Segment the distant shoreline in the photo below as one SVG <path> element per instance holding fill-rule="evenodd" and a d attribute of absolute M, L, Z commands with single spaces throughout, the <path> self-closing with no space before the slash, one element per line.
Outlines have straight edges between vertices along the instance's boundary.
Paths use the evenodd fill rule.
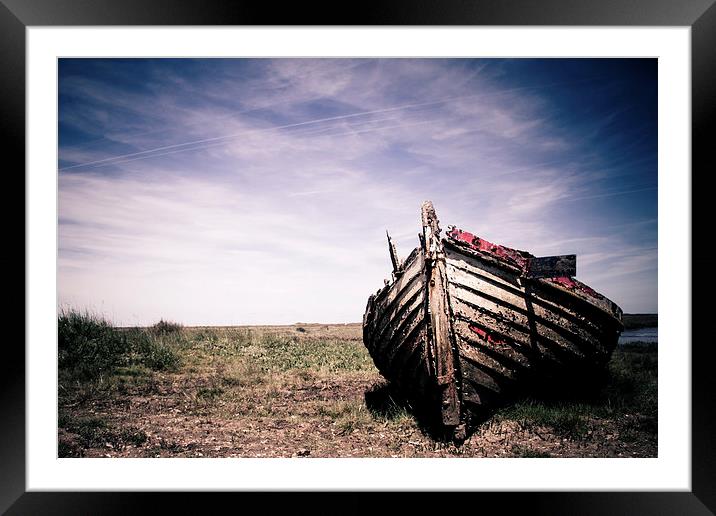
<path fill-rule="evenodd" d="M 653 327 L 658 327 L 658 314 L 624 314 L 623 319 L 624 325 L 626 330 Z"/>
<path fill-rule="evenodd" d="M 248 325 L 244 324 L 228 325 L 187 325 L 186 328 L 212 328 L 216 329 L 237 328 L 276 328 L 301 327 L 314 328 L 324 326 L 354 326 L 363 324 L 359 322 L 341 323 L 305 323 L 299 322 L 292 324 L 262 324 Z M 654 327 L 658 327 L 658 314 L 624 314 L 623 319 L 624 325 L 626 330 Z M 121 326 L 117 328 L 135 328 L 128 326 Z"/>

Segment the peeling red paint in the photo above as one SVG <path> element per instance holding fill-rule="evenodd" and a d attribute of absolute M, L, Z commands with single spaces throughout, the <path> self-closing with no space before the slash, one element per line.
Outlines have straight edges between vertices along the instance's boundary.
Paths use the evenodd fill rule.
<path fill-rule="evenodd" d="M 569 277 L 555 277 L 553 278 L 545 278 L 551 282 L 556 283 L 570 290 L 577 290 L 585 293 L 593 297 L 597 298 L 601 298 L 602 296 L 592 289 L 586 285 L 573 278 Z"/>
<path fill-rule="evenodd" d="M 471 248 L 482 253 L 488 254 L 507 263 L 519 267 L 524 273 L 528 270 L 530 258 L 535 258 L 530 253 L 491 243 L 468 232 L 452 227 L 446 236 L 458 242 L 465 243 Z M 543 278 L 547 281 L 558 284 L 572 291 L 578 291 L 598 299 L 602 299 L 604 297 L 586 285 L 571 277 L 562 276 L 564 277 Z"/>
<path fill-rule="evenodd" d="M 529 258 L 535 258 L 529 253 L 489 242 L 470 233 L 453 227 L 446 236 L 454 240 L 468 244 L 472 248 L 480 252 L 489 254 L 518 267 L 523 270 L 527 269 Z"/>
<path fill-rule="evenodd" d="M 494 344 L 503 345 L 507 344 L 507 342 L 492 335 L 482 328 L 473 324 L 469 324 L 469 329 L 479 335 L 490 343 Z"/>

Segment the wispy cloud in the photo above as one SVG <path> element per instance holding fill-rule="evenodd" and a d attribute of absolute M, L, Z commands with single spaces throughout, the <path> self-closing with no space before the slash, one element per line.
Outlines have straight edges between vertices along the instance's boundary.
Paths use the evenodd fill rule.
<path fill-rule="evenodd" d="M 89 61 L 60 63 L 59 280 L 60 302 L 102 308 L 124 323 L 148 323 L 162 316 L 202 324 L 359 320 L 367 297 L 390 272 L 383 231 L 389 228 L 402 255 L 417 245 L 420 202 L 433 199 L 444 226 L 453 223 L 500 242 L 542 254 L 580 252 L 580 276 L 631 311 L 656 310 L 656 252 L 652 249 L 644 259 L 639 249 L 655 247 L 656 170 L 641 146 L 629 147 L 629 114 L 592 77 L 605 71 L 592 63 L 574 65 L 570 76 L 549 66 L 527 73 L 522 62 L 481 60 L 293 60 Z M 589 105 L 580 113 L 573 88 L 588 87 L 593 98 L 605 104 L 601 110 Z M 620 138 L 610 138 L 609 151 L 600 152 L 599 138 L 618 127 L 624 134 L 624 155 L 616 156 Z M 628 285 L 640 281 L 639 296 L 630 296 Z"/>

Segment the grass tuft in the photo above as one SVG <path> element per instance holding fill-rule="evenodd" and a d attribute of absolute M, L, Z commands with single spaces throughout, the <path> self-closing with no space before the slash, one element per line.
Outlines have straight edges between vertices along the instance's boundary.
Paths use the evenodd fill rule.
<path fill-rule="evenodd" d="M 584 437 L 588 429 L 587 420 L 584 415 L 589 412 L 584 405 L 576 403 L 551 403 L 527 399 L 502 410 L 499 414 L 499 418 L 516 422 L 526 429 L 533 429 L 541 427 L 547 427 L 559 434 L 575 438 Z"/>
<path fill-rule="evenodd" d="M 583 396 L 572 395 L 562 384 L 555 394 L 544 396 L 536 389 L 533 397 L 497 411 L 494 418 L 484 422 L 475 435 L 458 446 L 435 435 L 415 418 L 411 406 L 391 384 L 380 378 L 361 339 L 361 327 L 302 325 L 286 327 L 185 327 L 157 329 L 157 325 L 147 328 L 116 328 L 100 317 L 72 312 L 60 316 L 59 456 L 174 456 L 189 453 L 198 456 L 292 456 L 298 447 L 310 450 L 312 456 L 510 456 L 517 457 L 655 455 L 657 444 L 657 351 L 655 346 L 620 346 L 611 358 L 604 388 L 596 387 Z M 158 370 L 175 369 L 179 374 L 153 374 Z M 207 433 L 203 422 L 216 423 Z M 144 427 L 151 437 L 133 425 Z M 166 419 L 151 417 L 166 413 Z M 231 428 L 231 443 L 225 440 Z"/>
<path fill-rule="evenodd" d="M 106 320 L 86 312 L 67 311 L 60 314 L 58 321 L 58 366 L 61 371 L 69 372 L 72 377 L 81 380 L 86 380 L 109 374 L 115 368 L 126 363 L 125 357 L 130 350 L 130 344 L 126 336 L 116 330 Z"/>
<path fill-rule="evenodd" d="M 175 332 L 163 334 L 138 328 L 126 329 L 115 328 L 111 323 L 99 316 L 85 312 L 69 310 L 61 313 L 58 318 L 58 366 L 61 377 L 74 381 L 86 381 L 106 378 L 120 370 L 138 370 L 138 366 L 143 366 L 151 370 L 172 370 L 177 368 L 180 361 L 175 349 L 181 343 L 181 336 Z"/>
<path fill-rule="evenodd" d="M 183 331 L 183 326 L 178 323 L 170 321 L 166 321 L 160 318 L 160 321 L 154 324 L 151 328 L 154 333 L 160 335 L 167 335 L 172 334 L 179 333 Z"/>
<path fill-rule="evenodd" d="M 604 386 L 593 398 L 579 401 L 564 399 L 526 399 L 496 411 L 497 420 L 515 421 L 526 429 L 545 427 L 565 436 L 578 439 L 585 437 L 592 428 L 596 420 L 613 421 L 616 425 L 623 440 L 632 441 L 642 436 L 656 435 L 657 429 L 658 394 L 657 385 L 658 374 L 656 346 L 642 343 L 620 347 L 613 355 L 608 368 L 607 380 Z"/>
<path fill-rule="evenodd" d="M 341 434 L 350 434 L 360 429 L 369 427 L 373 420 L 372 416 L 363 403 L 353 400 L 349 401 L 341 401 L 330 403 L 320 406 L 318 411 L 320 415 L 329 417 L 334 420 L 336 426 Z"/>
<path fill-rule="evenodd" d="M 58 452 L 59 457 L 72 457 L 81 455 L 78 451 L 86 448 L 103 447 L 110 449 L 122 449 L 128 445 L 141 446 L 149 439 L 144 431 L 133 426 L 114 428 L 104 419 L 94 416 L 78 418 L 72 418 L 64 414 L 58 421 L 58 426 L 71 434 L 76 434 L 77 442 L 60 441 Z"/>
<path fill-rule="evenodd" d="M 220 387 L 199 387 L 196 392 L 196 398 L 201 400 L 212 401 L 224 393 L 224 389 Z"/>

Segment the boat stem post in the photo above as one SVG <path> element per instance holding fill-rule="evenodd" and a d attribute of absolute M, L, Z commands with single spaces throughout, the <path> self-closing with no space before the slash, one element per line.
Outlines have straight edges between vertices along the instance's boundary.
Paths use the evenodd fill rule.
<path fill-rule="evenodd" d="M 429 348 L 440 398 L 440 412 L 442 424 L 447 427 L 457 427 L 460 423 L 460 404 L 456 384 L 456 375 L 453 348 L 452 330 L 447 293 L 447 277 L 444 252 L 440 238 L 439 223 L 432 202 L 428 201 L 422 204 L 423 246 L 425 254 L 425 266 L 427 285 L 426 299 L 429 325 Z"/>

